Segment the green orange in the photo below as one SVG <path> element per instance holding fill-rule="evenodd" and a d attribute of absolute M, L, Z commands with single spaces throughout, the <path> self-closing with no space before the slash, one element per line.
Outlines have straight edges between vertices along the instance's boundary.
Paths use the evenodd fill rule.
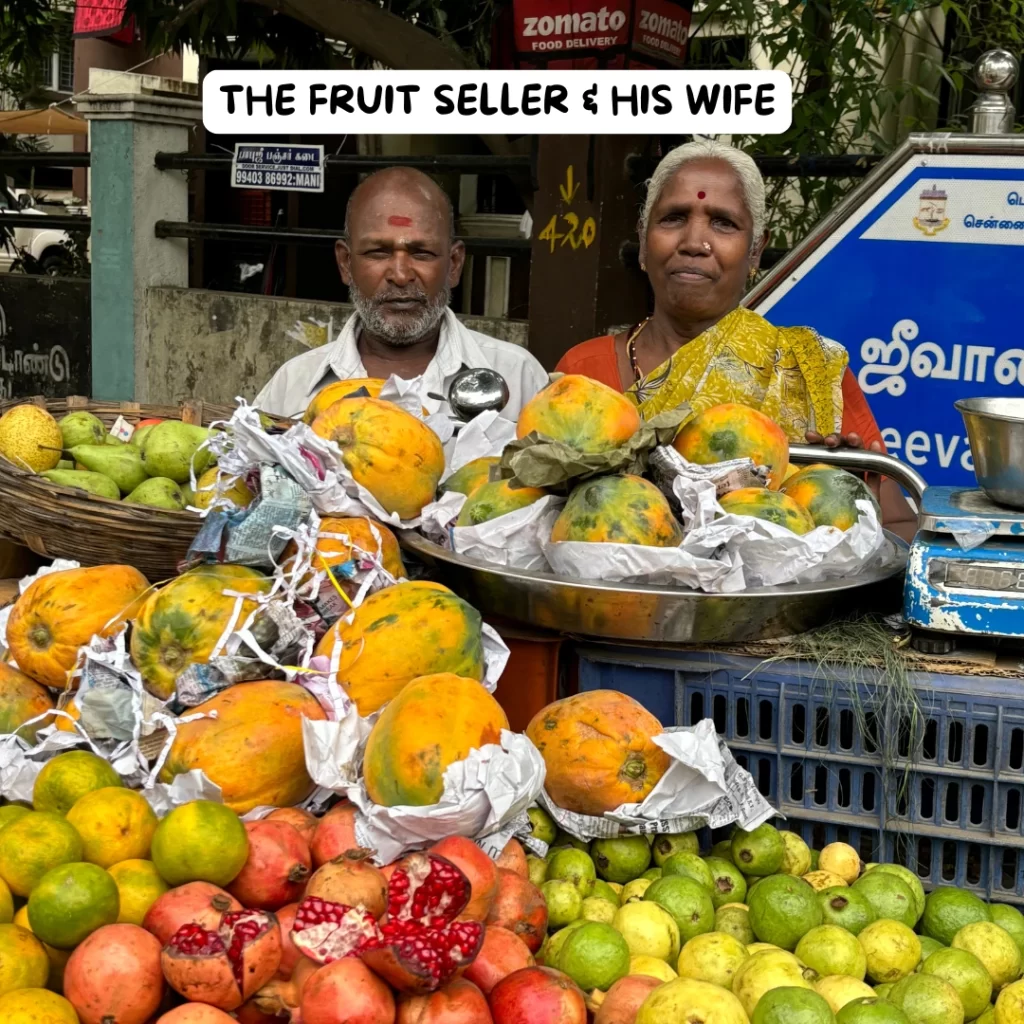
<path fill-rule="evenodd" d="M 879 505 L 870 489 L 863 480 L 845 470 L 823 464 L 813 464 L 803 469 L 785 481 L 781 491 L 807 511 L 817 526 L 830 525 L 845 531 L 856 523 L 860 514 L 855 501 L 866 501 L 874 507 L 876 515 L 880 515 Z"/>
<path fill-rule="evenodd" d="M 127 923 L 141 926 L 145 915 L 158 898 L 169 890 L 169 886 L 161 877 L 152 861 L 141 859 L 128 859 L 112 865 L 108 871 L 118 887 L 120 902 L 120 909 L 117 923 Z"/>
<path fill-rule="evenodd" d="M 665 497 L 655 485 L 636 475 L 609 475 L 585 481 L 575 487 L 552 529 L 551 538 L 553 542 L 569 541 L 630 544 L 663 547 L 677 547 L 682 539 L 682 531 Z"/>
<path fill-rule="evenodd" d="M 810 514 L 787 495 L 764 488 L 742 488 L 725 495 L 718 501 L 725 513 L 750 516 L 783 526 L 799 536 L 808 533 L 816 526 Z"/>
<path fill-rule="evenodd" d="M 64 815 L 85 794 L 101 788 L 120 786 L 122 781 L 114 768 L 104 759 L 89 751 L 74 750 L 57 755 L 45 764 L 36 779 L 33 791 L 33 804 L 36 811 L 48 811 Z"/>
<path fill-rule="evenodd" d="M 67 820 L 79 833 L 83 840 L 84 860 L 106 868 L 120 861 L 147 857 L 158 821 L 147 800 L 140 793 L 121 787 L 111 787 L 93 791 L 80 798 L 67 813 Z"/>
<path fill-rule="evenodd" d="M 79 1018 L 73 1006 L 68 1000 L 57 994 L 41 988 L 28 988 L 11 992 L 0 998 L 0 1019 L 6 1024 L 79 1024 Z"/>
<path fill-rule="evenodd" d="M 225 805 L 203 800 L 196 800 L 176 808 L 161 820 L 153 836 L 151 847 L 151 858 L 161 877 L 173 887 L 194 881 L 205 881 L 222 887 L 234 880 L 247 860 L 249 849 L 248 837 L 240 818 Z"/>
<path fill-rule="evenodd" d="M 28 902 L 28 916 L 32 931 L 39 940 L 58 949 L 72 949 L 100 927 L 116 922 L 119 914 L 119 895 L 116 883 L 107 871 L 93 864 L 82 862 L 62 865 L 46 873 L 33 890 Z"/>
<path fill-rule="evenodd" d="M 82 840 L 75 829 L 61 815 L 47 812 L 31 812 L 0 831 L 0 876 L 14 895 L 27 898 L 41 878 L 49 871 L 57 866 L 81 860 L 83 849 Z"/>
<path fill-rule="evenodd" d="M 41 942 L 29 931 L 14 924 L 1 924 L 0 929 L 0 997 L 14 990 L 40 988 L 46 984 L 50 968 L 50 962 Z"/>

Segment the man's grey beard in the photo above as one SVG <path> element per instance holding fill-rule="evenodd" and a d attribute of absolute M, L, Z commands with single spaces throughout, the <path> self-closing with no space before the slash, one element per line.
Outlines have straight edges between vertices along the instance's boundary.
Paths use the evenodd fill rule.
<path fill-rule="evenodd" d="M 396 347 L 405 347 L 417 343 L 436 328 L 442 319 L 451 297 L 451 290 L 447 283 L 433 301 L 428 301 L 423 293 L 393 295 L 385 293 L 383 297 L 363 295 L 354 284 L 350 286 L 350 297 L 363 327 L 384 341 Z M 424 304 L 417 313 L 387 314 L 382 307 L 382 301 L 398 298 L 419 298 Z"/>

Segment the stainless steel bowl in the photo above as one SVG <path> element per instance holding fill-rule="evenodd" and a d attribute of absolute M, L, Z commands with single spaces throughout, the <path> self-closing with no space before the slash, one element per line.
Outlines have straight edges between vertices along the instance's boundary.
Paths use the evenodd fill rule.
<path fill-rule="evenodd" d="M 972 398 L 956 401 L 955 406 L 963 417 L 968 435 L 978 484 L 995 502 L 1014 508 L 1024 508 L 1024 398 Z"/>

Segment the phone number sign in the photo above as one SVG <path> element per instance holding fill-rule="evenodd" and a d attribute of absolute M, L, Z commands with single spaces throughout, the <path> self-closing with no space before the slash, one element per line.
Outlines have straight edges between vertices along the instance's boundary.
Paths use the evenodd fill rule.
<path fill-rule="evenodd" d="M 324 145 L 294 145 L 237 143 L 233 154 L 231 182 L 232 187 L 247 189 L 269 189 L 308 192 L 324 192 Z"/>
<path fill-rule="evenodd" d="M 890 454 L 916 467 L 931 485 L 975 485 L 974 466 L 964 424 L 953 402 L 966 397 L 1024 397 L 1024 341 L 1019 324 L 1024 277 L 1024 148 L 1019 155 L 924 153 L 914 154 L 763 298 L 753 298 L 752 307 L 776 325 L 808 325 L 847 348 L 852 370 L 868 400 Z"/>

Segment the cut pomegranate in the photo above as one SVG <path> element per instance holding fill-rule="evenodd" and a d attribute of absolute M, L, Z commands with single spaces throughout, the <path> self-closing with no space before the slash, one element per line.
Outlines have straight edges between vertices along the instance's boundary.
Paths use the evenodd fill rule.
<path fill-rule="evenodd" d="M 302 954 L 323 966 L 349 956 L 358 956 L 367 942 L 379 941 L 380 934 L 375 917 L 361 908 L 350 907 L 317 897 L 307 897 L 296 910 L 291 936 L 292 943 Z"/>
<path fill-rule="evenodd" d="M 414 994 L 433 992 L 450 980 L 459 969 L 471 963 L 479 951 L 483 938 L 483 927 L 475 921 L 455 921 L 470 900 L 469 879 L 456 865 L 444 858 L 433 854 L 416 853 L 406 858 L 394 871 L 389 884 L 388 913 L 380 928 L 380 942 L 366 944 L 361 955 L 367 964 L 398 990 Z"/>
<path fill-rule="evenodd" d="M 194 923 L 183 925 L 165 946 L 161 958 L 163 972 L 169 984 L 187 1000 L 205 1003 L 226 1011 L 236 1010 L 276 974 L 281 956 L 281 934 L 276 918 L 271 914 L 259 911 L 244 910 L 224 914 L 216 931 Z"/>

